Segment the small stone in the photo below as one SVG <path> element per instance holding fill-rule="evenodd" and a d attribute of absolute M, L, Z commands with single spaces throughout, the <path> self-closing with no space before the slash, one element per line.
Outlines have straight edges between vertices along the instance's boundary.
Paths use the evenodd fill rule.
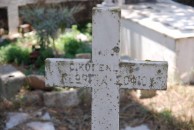
<path fill-rule="evenodd" d="M 26 80 L 28 84 L 31 88 L 31 89 L 46 90 L 47 89 L 45 85 L 45 77 L 41 75 L 30 75 L 26 77 Z"/>
<path fill-rule="evenodd" d="M 30 116 L 26 113 L 22 113 L 12 112 L 10 113 L 8 113 L 7 116 L 6 128 L 4 129 L 10 129 L 20 124 L 26 122 L 29 118 L 30 120 Z"/>
<path fill-rule="evenodd" d="M 55 130 L 54 125 L 52 122 L 29 122 L 31 123 L 27 123 L 26 126 L 31 129 L 34 130 Z"/>
<path fill-rule="evenodd" d="M 39 90 L 35 90 L 37 91 L 31 91 L 24 95 L 23 99 L 23 103 L 26 105 L 43 105 L 43 91 Z"/>
<path fill-rule="evenodd" d="M 80 102 L 79 98 L 78 97 L 77 90 L 75 89 L 73 90 L 71 90 L 59 92 L 50 92 L 44 93 L 43 98 L 44 98 L 44 102 L 45 106 L 50 107 L 55 107 L 64 108 L 77 106 Z"/>
<path fill-rule="evenodd" d="M 42 111 L 39 111 L 33 114 L 35 115 L 33 116 L 37 117 L 41 117 L 42 115 Z"/>
<path fill-rule="evenodd" d="M 157 95 L 156 90 L 137 90 L 137 97 L 142 98 L 151 98 Z"/>
<path fill-rule="evenodd" d="M 131 127 L 129 126 L 122 130 L 151 130 L 146 126 L 148 125 L 142 125 L 135 127 Z"/>
<path fill-rule="evenodd" d="M 43 120 L 51 120 L 50 114 L 47 112 L 43 114 L 41 118 Z"/>

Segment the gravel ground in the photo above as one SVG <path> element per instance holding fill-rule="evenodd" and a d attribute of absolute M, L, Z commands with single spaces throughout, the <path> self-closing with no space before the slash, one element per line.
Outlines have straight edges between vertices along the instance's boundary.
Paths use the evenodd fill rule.
<path fill-rule="evenodd" d="M 167 91 L 157 91 L 157 96 L 147 99 L 141 99 L 137 98 L 135 91 L 126 91 L 124 96 L 120 102 L 120 128 L 123 128 L 128 125 L 133 126 L 137 126 L 143 124 L 147 124 L 151 130 L 194 130 L 194 124 L 193 120 L 194 114 L 194 103 L 193 101 L 194 97 L 193 92 L 194 94 L 194 87 L 190 86 L 170 86 Z M 56 130 L 91 130 L 91 104 L 87 102 L 83 103 L 76 107 L 63 110 L 56 108 L 47 108 L 43 106 L 34 106 L 36 105 L 26 106 L 24 105 L 19 107 L 15 107 L 14 104 L 7 102 L 3 105 L 1 100 L 0 111 L 0 129 L 3 129 L 5 121 L 5 112 L 20 111 L 30 113 L 34 111 L 41 110 L 39 109 L 46 111 L 50 114 L 52 118 L 52 122 L 54 123 Z M 25 130 L 22 125 L 12 129 L 15 130 Z"/>

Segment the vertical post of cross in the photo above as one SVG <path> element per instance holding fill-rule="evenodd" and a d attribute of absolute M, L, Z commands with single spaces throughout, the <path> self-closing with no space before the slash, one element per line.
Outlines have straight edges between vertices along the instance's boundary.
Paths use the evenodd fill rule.
<path fill-rule="evenodd" d="M 108 66 L 112 68 L 106 68 L 106 70 L 98 71 L 97 70 L 96 75 L 99 75 L 96 80 L 98 83 L 97 85 L 93 85 L 92 94 L 92 130 L 118 130 L 119 128 L 119 87 L 112 81 L 116 81 L 116 78 L 115 73 L 119 73 L 119 60 L 120 62 L 119 54 L 120 48 L 119 50 L 120 40 L 120 9 L 116 7 L 100 7 L 102 8 L 97 7 L 99 8 L 94 8 L 93 13 L 93 35 L 92 56 L 92 60 L 94 64 L 98 65 L 99 64 L 103 66 L 101 67 Z"/>
<path fill-rule="evenodd" d="M 167 71 L 168 66 L 167 62 L 160 62 L 124 60 L 120 60 L 120 28 L 121 12 L 119 8 L 110 6 L 99 6 L 93 10 L 93 32 L 92 55 L 92 59 L 65 59 L 55 58 L 46 60 L 46 85 L 51 87 L 58 86 L 81 87 L 92 87 L 92 130 L 119 130 L 119 88 L 138 89 L 166 89 Z"/>

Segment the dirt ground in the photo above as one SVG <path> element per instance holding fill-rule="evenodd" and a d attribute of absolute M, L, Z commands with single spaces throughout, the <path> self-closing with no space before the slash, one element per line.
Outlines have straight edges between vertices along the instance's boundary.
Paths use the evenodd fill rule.
<path fill-rule="evenodd" d="M 120 101 L 120 128 L 123 128 L 128 125 L 132 126 L 136 126 L 142 124 L 147 124 L 151 130 L 194 130 L 194 121 L 193 123 L 194 115 L 194 86 L 179 86 L 168 86 L 168 91 L 157 91 L 157 96 L 152 98 L 144 99 L 140 99 L 136 96 L 136 92 L 127 90 L 126 89 L 125 94 Z M 78 106 L 73 108 L 65 109 L 65 110 L 57 108 L 48 108 L 44 106 L 39 105 L 39 106 L 35 105 L 25 106 L 26 105 L 20 106 L 15 106 L 9 102 L 1 102 L 0 109 L 0 129 L 3 129 L 5 121 L 5 116 L 7 112 L 20 111 L 29 113 L 34 111 L 41 110 L 46 111 L 50 114 L 52 118 L 52 122 L 54 123 L 56 130 L 91 130 L 91 106 L 90 102 L 83 102 Z M 20 126 L 11 130 L 26 130 Z"/>

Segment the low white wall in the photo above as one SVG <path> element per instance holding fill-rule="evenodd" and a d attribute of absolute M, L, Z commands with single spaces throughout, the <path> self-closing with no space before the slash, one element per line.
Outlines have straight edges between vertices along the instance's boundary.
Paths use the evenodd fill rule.
<path fill-rule="evenodd" d="M 187 38 L 183 39 L 180 39 L 176 40 L 176 52 L 177 60 L 176 58 L 177 66 L 177 73 L 182 81 L 187 82 L 194 82 L 194 38 Z"/>
<path fill-rule="evenodd" d="M 175 41 L 171 38 L 157 32 L 153 30 L 151 30 L 143 26 L 126 19 L 122 19 L 121 26 L 121 41 L 122 45 L 121 50 L 121 56 L 127 55 L 133 58 L 140 60 L 144 60 L 163 61 L 168 61 L 169 66 L 168 71 L 168 81 L 172 83 L 177 82 L 176 71 L 177 71 L 176 58 L 176 45 Z"/>

